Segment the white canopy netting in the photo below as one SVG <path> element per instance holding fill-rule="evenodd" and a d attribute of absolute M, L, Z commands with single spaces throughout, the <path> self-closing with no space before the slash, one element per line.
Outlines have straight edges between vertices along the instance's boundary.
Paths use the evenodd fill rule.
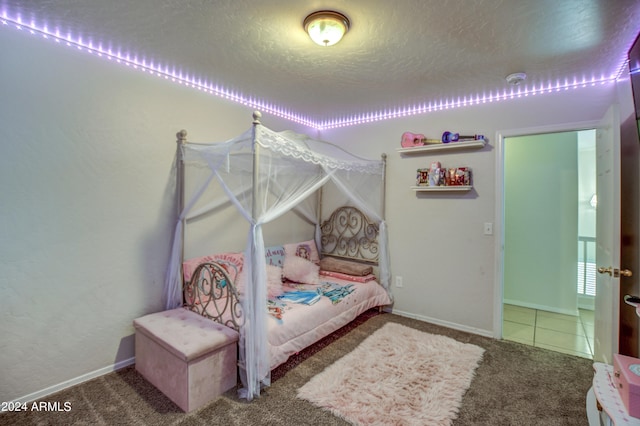
<path fill-rule="evenodd" d="M 385 163 L 381 160 L 367 160 L 348 153 L 335 145 L 291 132 L 275 132 L 263 126 L 256 120 L 253 127 L 238 137 L 223 143 L 203 144 L 186 143 L 182 145 L 183 162 L 208 168 L 201 182 L 197 184 L 193 194 L 184 194 L 185 204 L 177 222 L 165 288 L 166 308 L 170 310 L 183 304 L 181 268 L 182 246 L 185 220 L 214 208 L 219 203 L 211 202 L 193 212 L 194 207 L 216 183 L 250 227 L 244 252 L 247 283 L 242 303 L 244 321 L 240 331 L 239 357 L 241 382 L 240 397 L 250 400 L 258 396 L 262 387 L 270 385 L 270 365 L 267 341 L 266 266 L 263 226 L 294 208 L 316 226 L 316 242 L 320 248 L 320 232 L 319 215 L 312 210 L 318 205 L 308 202 L 311 195 L 330 181 L 348 199 L 349 203 L 363 211 L 371 220 L 379 222 L 379 267 L 380 283 L 389 292 L 390 278 L 387 233 L 383 212 Z"/>

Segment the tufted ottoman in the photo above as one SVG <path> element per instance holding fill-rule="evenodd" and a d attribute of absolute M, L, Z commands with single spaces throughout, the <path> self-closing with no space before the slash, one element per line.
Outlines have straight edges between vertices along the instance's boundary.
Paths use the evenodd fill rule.
<path fill-rule="evenodd" d="M 237 350 L 238 332 L 199 315 L 184 308 L 178 308 L 171 310 L 150 314 L 134 320 L 136 369 L 144 377 L 186 412 L 192 411 L 211 401 L 237 384 Z"/>

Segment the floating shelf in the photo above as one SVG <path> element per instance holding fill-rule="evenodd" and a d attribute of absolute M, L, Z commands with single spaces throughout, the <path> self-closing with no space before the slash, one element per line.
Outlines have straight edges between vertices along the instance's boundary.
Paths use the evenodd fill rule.
<path fill-rule="evenodd" d="M 410 186 L 411 189 L 417 192 L 463 192 L 471 190 L 473 186 Z"/>
<path fill-rule="evenodd" d="M 422 153 L 432 151 L 450 150 L 461 149 L 478 149 L 484 147 L 486 144 L 486 140 L 482 140 L 464 141 L 459 142 L 455 142 L 436 144 L 428 144 L 423 146 L 404 148 L 398 148 L 397 151 L 402 154 Z"/>

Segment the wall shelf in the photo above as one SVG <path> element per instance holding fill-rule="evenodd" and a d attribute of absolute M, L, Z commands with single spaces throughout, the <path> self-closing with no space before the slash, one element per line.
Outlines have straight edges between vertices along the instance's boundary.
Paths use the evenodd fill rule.
<path fill-rule="evenodd" d="M 450 150 L 463 149 L 478 149 L 484 147 L 486 144 L 486 140 L 477 140 L 445 143 L 439 144 L 428 144 L 423 146 L 404 148 L 398 148 L 397 151 L 402 154 L 415 154 L 436 151 Z"/>
<path fill-rule="evenodd" d="M 473 186 L 410 186 L 411 189 L 417 192 L 465 192 L 471 190 Z"/>

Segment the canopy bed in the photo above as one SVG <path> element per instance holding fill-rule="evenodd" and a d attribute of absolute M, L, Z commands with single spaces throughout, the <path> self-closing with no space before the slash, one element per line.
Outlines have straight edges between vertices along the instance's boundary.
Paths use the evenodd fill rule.
<path fill-rule="evenodd" d="M 202 144 L 187 142 L 185 130 L 178 134 L 178 174 L 179 212 L 165 286 L 166 310 L 181 306 L 238 331 L 238 367 L 242 384 L 238 395 L 249 400 L 259 396 L 261 387 L 270 386 L 270 371 L 290 356 L 346 324 L 366 310 L 391 304 L 389 262 L 386 225 L 384 219 L 385 155 L 379 160 L 367 160 L 349 153 L 336 145 L 291 132 L 275 132 L 260 124 L 260 113 L 255 112 L 253 126 L 241 135 L 224 143 Z M 246 221 L 249 229 L 243 251 L 184 259 L 185 228 L 188 221 L 216 209 L 218 202 L 197 203 L 214 185 L 237 209 L 236 219 Z M 265 247 L 262 226 L 293 210 L 313 225 L 308 241 Z M 347 206 L 339 206 L 323 223 L 322 207 L 330 198 L 324 191 L 328 186 L 348 200 Z M 188 165 L 205 169 L 202 179 L 188 195 L 185 189 L 185 169 Z"/>

